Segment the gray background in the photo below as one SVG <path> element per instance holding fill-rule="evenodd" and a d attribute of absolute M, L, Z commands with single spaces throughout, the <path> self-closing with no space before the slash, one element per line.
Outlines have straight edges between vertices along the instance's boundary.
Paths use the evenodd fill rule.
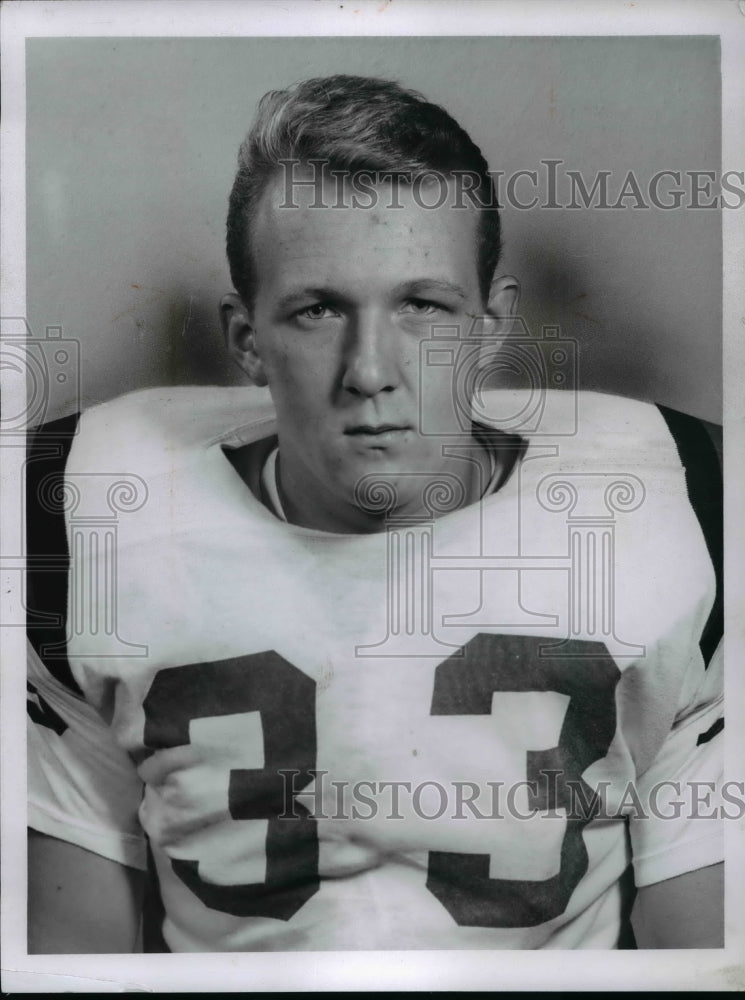
<path fill-rule="evenodd" d="M 612 38 L 390 38 L 31 39 L 27 43 L 27 317 L 37 337 L 51 324 L 80 342 L 82 399 L 71 381 L 51 385 L 49 418 L 138 387 L 161 384 L 240 384 L 244 378 L 225 356 L 217 320 L 217 300 L 231 287 L 224 255 L 224 219 L 237 150 L 261 94 L 312 75 L 342 72 L 381 75 L 414 87 L 449 110 L 480 145 L 493 171 L 542 170 L 540 159 L 562 159 L 561 172 L 580 169 L 589 183 L 600 170 L 609 170 L 612 203 L 628 171 L 634 170 L 644 191 L 655 171 L 720 170 L 720 83 L 718 38 L 690 37 Z M 721 420 L 721 218 L 716 210 L 521 210 L 504 208 L 505 255 L 500 270 L 517 274 L 523 285 L 522 313 L 533 335 L 549 324 L 578 341 L 581 386 L 662 402 L 713 421 Z M 518 190 L 525 200 L 532 194 L 524 181 Z M 568 200 L 568 187 L 559 187 L 559 198 Z"/>

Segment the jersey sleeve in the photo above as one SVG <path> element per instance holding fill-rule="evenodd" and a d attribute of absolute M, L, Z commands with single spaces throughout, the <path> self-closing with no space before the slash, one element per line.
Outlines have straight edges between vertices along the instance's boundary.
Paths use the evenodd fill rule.
<path fill-rule="evenodd" d="M 130 758 L 115 742 L 111 731 L 93 707 L 53 677 L 30 645 L 29 652 L 27 693 L 28 735 L 28 824 L 33 829 L 84 848 L 106 858 L 128 866 L 142 869 L 146 868 L 146 846 L 137 816 L 142 794 L 141 781 Z"/>
<path fill-rule="evenodd" d="M 715 580 L 715 591 L 709 614 L 699 640 L 698 649 L 692 651 L 672 729 L 651 765 L 639 779 L 637 791 L 643 808 L 629 821 L 636 886 L 648 885 L 722 861 L 724 856 L 722 784 L 723 770 L 723 545 L 721 460 L 710 428 L 696 418 L 659 406 L 684 468 L 688 501 L 694 511 L 710 557 Z"/>
<path fill-rule="evenodd" d="M 678 715 L 669 735 L 652 764 L 639 779 L 637 789 L 640 806 L 631 817 L 630 830 L 636 886 L 645 886 L 722 861 L 724 856 L 722 785 L 723 747 L 722 647 L 721 642 L 706 670 L 699 668 L 702 676 L 694 698 Z"/>
<path fill-rule="evenodd" d="M 74 415 L 41 426 L 30 439 L 26 475 L 27 622 L 28 644 L 27 703 L 28 723 L 28 821 L 31 828 L 131 867 L 145 868 L 145 844 L 137 817 L 143 788 L 133 762 L 115 742 L 112 731 L 86 699 L 73 675 L 66 654 L 66 622 L 69 556 L 63 510 L 66 461 L 78 428 L 78 416 Z"/>

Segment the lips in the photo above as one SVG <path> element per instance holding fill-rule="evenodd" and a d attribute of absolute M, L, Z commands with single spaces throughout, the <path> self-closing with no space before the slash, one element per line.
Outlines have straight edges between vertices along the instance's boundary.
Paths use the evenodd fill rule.
<path fill-rule="evenodd" d="M 405 444 L 412 429 L 410 425 L 387 423 L 379 424 L 360 424 L 345 429 L 344 433 L 361 447 L 366 450 L 381 451 L 386 451 L 391 448 L 395 449 Z"/>
<path fill-rule="evenodd" d="M 404 432 L 411 428 L 407 425 L 381 424 L 376 425 L 359 425 L 346 429 L 344 433 L 351 436 L 379 436 L 396 432 Z"/>

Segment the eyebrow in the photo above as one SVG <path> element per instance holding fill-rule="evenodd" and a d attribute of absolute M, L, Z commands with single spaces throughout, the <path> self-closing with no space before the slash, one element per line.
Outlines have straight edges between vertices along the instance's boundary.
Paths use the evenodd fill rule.
<path fill-rule="evenodd" d="M 321 299 L 326 300 L 337 299 L 341 296 L 331 287 L 323 286 L 311 286 L 290 290 L 277 301 L 276 308 L 281 310 L 291 307 L 297 303 L 309 299 Z"/>
<path fill-rule="evenodd" d="M 433 278 L 418 278 L 402 282 L 392 288 L 392 296 L 397 297 L 403 295 L 408 295 L 414 297 L 433 292 L 440 292 L 454 296 L 462 300 L 467 299 L 467 293 L 461 286 L 448 280 Z M 287 309 L 299 302 L 309 299 L 318 299 L 334 301 L 344 301 L 347 297 L 336 289 L 329 286 L 309 286 L 290 290 L 277 301 L 276 308 L 281 309 Z"/>
<path fill-rule="evenodd" d="M 432 278 L 421 278 L 403 282 L 396 286 L 393 290 L 395 294 L 407 293 L 413 295 L 434 291 L 438 291 L 454 295 L 461 299 L 466 299 L 467 295 L 464 289 L 459 285 L 448 280 Z"/>

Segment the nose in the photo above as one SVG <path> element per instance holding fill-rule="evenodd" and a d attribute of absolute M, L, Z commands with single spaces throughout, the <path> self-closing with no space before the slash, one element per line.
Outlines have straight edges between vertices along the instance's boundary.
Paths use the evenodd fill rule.
<path fill-rule="evenodd" d="M 392 324 L 388 324 L 383 316 L 371 315 L 357 318 L 349 328 L 344 360 L 343 387 L 352 394 L 369 397 L 395 389 L 399 381 L 399 371 L 397 351 L 397 333 Z"/>

